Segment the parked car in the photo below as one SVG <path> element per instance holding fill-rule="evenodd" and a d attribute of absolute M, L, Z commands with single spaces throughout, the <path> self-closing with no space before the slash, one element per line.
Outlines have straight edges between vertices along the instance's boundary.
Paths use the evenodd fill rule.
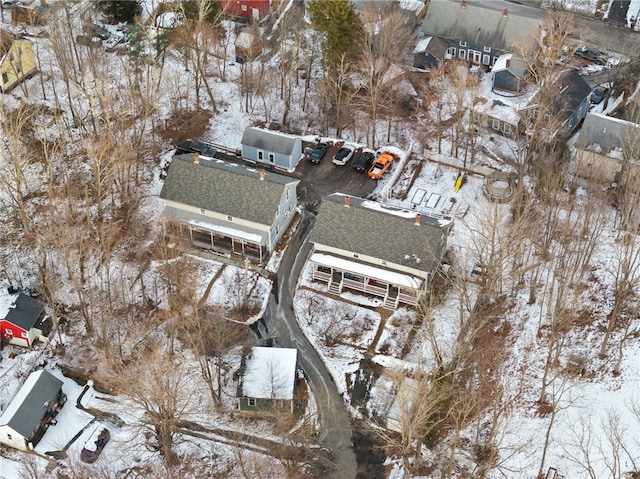
<path fill-rule="evenodd" d="M 104 428 L 97 428 L 86 443 L 81 451 L 80 457 L 83 462 L 90 463 L 95 462 L 110 439 L 110 433 L 108 429 Z"/>
<path fill-rule="evenodd" d="M 14 7 L 15 6 L 19 6 L 24 5 L 24 1 L 22 0 L 7 0 L 2 2 L 2 9 L 10 9 Z"/>
<path fill-rule="evenodd" d="M 311 152 L 309 156 L 309 161 L 312 163 L 319 163 L 323 158 L 327 152 L 329 147 L 328 144 L 322 142 L 318 142 Z"/>
<path fill-rule="evenodd" d="M 368 171 L 371 167 L 375 159 L 374 153 L 370 151 L 363 151 L 358 157 L 355 161 L 353 167 L 357 171 L 363 173 Z"/>
<path fill-rule="evenodd" d="M 198 153 L 204 156 L 212 157 L 216 157 L 217 150 L 207 145 L 200 141 L 196 140 L 185 140 L 177 145 L 176 150 L 176 154 Z"/>
<path fill-rule="evenodd" d="M 368 177 L 375 179 L 380 179 L 385 172 L 389 169 L 395 157 L 391 153 L 384 152 L 378 156 L 375 162 L 368 172 Z"/>
<path fill-rule="evenodd" d="M 605 86 L 601 85 L 596 87 L 593 91 L 590 96 L 590 102 L 593 104 L 599 104 L 604 100 L 607 95 L 609 91 L 609 88 Z"/>
<path fill-rule="evenodd" d="M 352 145 L 344 144 L 336 153 L 333 158 L 332 162 L 337 165 L 345 165 L 353 156 L 356 148 Z"/>
<path fill-rule="evenodd" d="M 606 58 L 605 53 L 594 47 L 586 46 L 581 46 L 576 49 L 574 53 L 576 55 L 599 65 L 604 65 L 606 62 Z"/>

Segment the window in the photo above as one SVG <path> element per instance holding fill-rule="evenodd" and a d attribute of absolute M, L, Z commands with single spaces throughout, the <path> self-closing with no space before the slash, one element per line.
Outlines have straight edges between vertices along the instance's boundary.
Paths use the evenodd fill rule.
<path fill-rule="evenodd" d="M 13 53 L 9 53 L 9 61 L 12 62 L 13 62 L 14 58 L 14 57 Z"/>
<path fill-rule="evenodd" d="M 231 216 L 227 216 L 227 221 L 231 222 L 233 221 L 233 217 Z"/>
<path fill-rule="evenodd" d="M 506 123 L 503 126 L 503 131 L 505 135 L 511 135 L 511 125 Z"/>
<path fill-rule="evenodd" d="M 16 64 L 15 69 L 17 74 L 21 73 L 22 69 L 21 68 L 21 64 Z"/>
<path fill-rule="evenodd" d="M 22 332 L 21 335 L 22 338 L 28 338 L 28 333 L 26 332 Z"/>
<path fill-rule="evenodd" d="M 269 162 L 273 164 L 275 161 L 275 155 L 273 153 L 269 153 Z"/>
<path fill-rule="evenodd" d="M 248 10 L 247 5 L 243 4 L 241 5 L 241 9 L 244 13 L 245 12 Z"/>
<path fill-rule="evenodd" d="M 468 44 L 464 41 L 460 41 L 459 44 L 462 47 L 466 47 L 467 45 Z"/>
<path fill-rule="evenodd" d="M 496 64 L 495 63 L 497 62 L 498 57 L 493 57 L 492 64 L 492 66 Z"/>
<path fill-rule="evenodd" d="M 459 50 L 458 55 L 459 58 L 463 60 L 466 60 L 466 50 Z"/>
<path fill-rule="evenodd" d="M 256 399 L 254 398 L 248 398 L 248 405 L 251 406 L 256 406 Z"/>
<path fill-rule="evenodd" d="M 469 56 L 468 58 L 473 61 L 473 63 L 479 64 L 481 60 L 481 54 L 479 51 L 469 50 Z"/>
<path fill-rule="evenodd" d="M 264 160 L 264 152 L 262 151 L 258 151 L 257 158 L 258 156 L 258 160 Z"/>
<path fill-rule="evenodd" d="M 7 336 L 11 336 L 12 338 L 13 334 L 13 331 L 10 329 L 5 329 L 5 335 Z"/>
<path fill-rule="evenodd" d="M 455 57 L 456 53 L 456 51 L 455 47 L 449 47 L 446 52 L 446 54 L 448 58 L 451 58 Z"/>
<path fill-rule="evenodd" d="M 483 49 L 484 52 L 491 52 L 491 47 L 484 46 Z"/>
<path fill-rule="evenodd" d="M 483 64 L 486 65 L 490 65 L 490 55 L 484 54 L 483 57 Z"/>
<path fill-rule="evenodd" d="M 8 81 L 8 74 L 6 73 L 2 73 L 2 81 L 3 83 L 7 83 Z"/>
<path fill-rule="evenodd" d="M 500 128 L 500 123 L 498 119 L 492 118 L 491 121 L 491 125 L 492 129 L 497 130 L 501 129 Z"/>

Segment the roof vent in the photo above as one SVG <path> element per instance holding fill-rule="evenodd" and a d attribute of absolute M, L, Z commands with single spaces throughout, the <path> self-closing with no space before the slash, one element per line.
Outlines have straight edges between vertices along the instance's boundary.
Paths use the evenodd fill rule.
<path fill-rule="evenodd" d="M 346 195 L 344 197 L 344 206 L 346 207 L 350 207 L 350 196 Z"/>
<path fill-rule="evenodd" d="M 413 223 L 417 226 L 419 226 L 421 223 L 421 216 L 418 212 L 415 217 L 415 222 Z"/>

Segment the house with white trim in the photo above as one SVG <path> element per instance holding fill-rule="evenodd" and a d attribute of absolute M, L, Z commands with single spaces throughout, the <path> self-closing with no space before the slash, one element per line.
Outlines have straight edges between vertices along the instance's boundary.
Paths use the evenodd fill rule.
<path fill-rule="evenodd" d="M 271 254 L 293 220 L 297 203 L 297 179 L 267 171 L 196 154 L 174 155 L 160 195 L 165 205 L 162 217 L 168 235 L 188 240 L 193 246 L 237 259 L 246 259 L 263 264 Z"/>
<path fill-rule="evenodd" d="M 245 128 L 241 142 L 241 147 L 242 157 L 249 161 L 289 171 L 294 171 L 299 160 L 303 157 L 302 142 L 300 138 L 285 134 L 280 132 L 252 127 Z"/>
<path fill-rule="evenodd" d="M 402 304 L 416 305 L 425 297 L 429 286 L 446 252 L 448 234 L 453 222 L 452 216 L 423 214 L 370 200 L 335 193 L 322 200 L 314 228 L 308 237 L 313 246 L 309 259 L 313 267 L 312 279 L 327 283 L 328 291 L 338 295 L 346 289 L 380 297 L 385 308 L 396 309 Z"/>

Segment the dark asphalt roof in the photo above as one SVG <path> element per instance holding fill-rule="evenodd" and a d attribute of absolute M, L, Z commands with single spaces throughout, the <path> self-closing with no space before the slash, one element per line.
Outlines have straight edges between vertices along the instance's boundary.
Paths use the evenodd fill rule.
<path fill-rule="evenodd" d="M 562 92 L 558 101 L 554 102 L 554 107 L 551 112 L 558 115 L 564 119 L 568 119 L 580 105 L 591 93 L 591 88 L 578 72 L 572 69 L 568 69 L 560 73 L 556 82 L 560 87 Z"/>
<path fill-rule="evenodd" d="M 35 325 L 44 309 L 43 305 L 35 299 L 23 293 L 20 292 L 15 302 L 15 308 L 10 308 L 5 319 L 15 325 L 18 326 L 28 332 Z"/>
<path fill-rule="evenodd" d="M 300 182 L 292 178 L 266 171 L 264 180 L 260 180 L 260 169 L 247 167 L 215 159 L 211 160 L 200 158 L 200 165 L 193 162 L 194 154 L 174 156 L 160 194 L 160 198 L 222 214 L 270 226 L 275 217 L 286 185 Z"/>
<path fill-rule="evenodd" d="M 324 245 L 410 267 L 418 270 L 430 272 L 437 266 L 445 251 L 448 228 L 441 225 L 438 219 L 422 215 L 419 227 L 415 223 L 415 212 L 397 208 L 360 198 L 350 197 L 350 207 L 343 206 L 345 195 L 337 193 L 324 198 L 320 206 L 316 222 L 309 238 L 311 242 Z"/>
<path fill-rule="evenodd" d="M 63 382 L 45 370 L 41 370 L 32 373 L 14 399 L 22 402 L 15 405 L 11 404 L 10 407 L 18 407 L 6 424 L 26 438 L 31 439 L 45 413 L 55 399 L 62 386 Z"/>
<path fill-rule="evenodd" d="M 241 143 L 244 145 L 252 146 L 265 151 L 283 154 L 286 155 L 291 155 L 294 150 L 296 142 L 302 140 L 276 132 L 261 129 L 253 127 L 247 127 L 244 132 Z"/>
<path fill-rule="evenodd" d="M 464 9 L 460 0 L 431 0 L 422 28 L 425 33 L 431 35 L 436 35 L 446 38 L 480 44 L 508 51 L 527 38 L 538 34 L 540 20 L 508 11 L 506 16 L 503 15 L 503 9 L 496 8 L 497 2 L 490 0 L 475 3 L 467 1 Z"/>

